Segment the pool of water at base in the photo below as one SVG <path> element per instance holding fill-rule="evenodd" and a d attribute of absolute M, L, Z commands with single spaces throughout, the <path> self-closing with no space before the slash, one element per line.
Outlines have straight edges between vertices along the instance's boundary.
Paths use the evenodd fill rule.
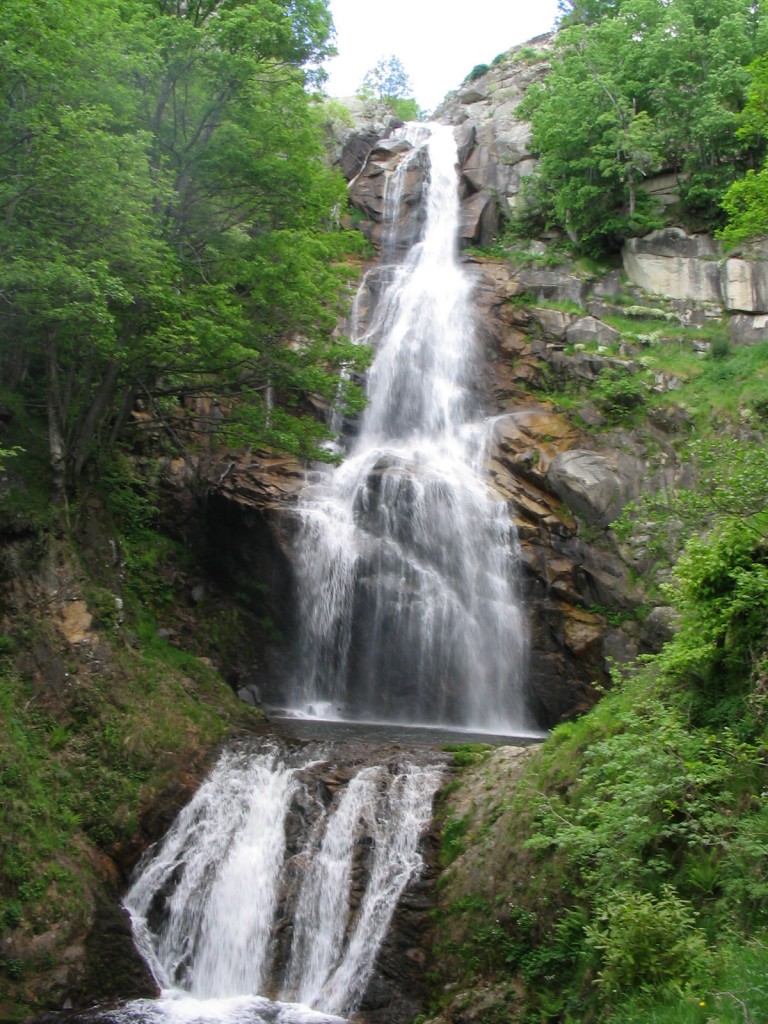
<path fill-rule="evenodd" d="M 411 726 L 401 723 L 364 722 L 273 714 L 269 716 L 270 723 L 278 735 L 287 739 L 302 741 L 326 741 L 335 743 L 368 744 L 375 746 L 395 745 L 410 748 L 443 748 L 468 744 L 486 744 L 492 746 L 525 746 L 543 742 L 548 733 L 537 732 L 515 735 L 499 734 L 452 729 L 444 726 Z"/>

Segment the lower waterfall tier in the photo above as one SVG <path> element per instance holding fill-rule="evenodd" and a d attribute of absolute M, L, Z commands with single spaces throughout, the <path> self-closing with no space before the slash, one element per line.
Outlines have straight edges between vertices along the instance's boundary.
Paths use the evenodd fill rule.
<path fill-rule="evenodd" d="M 162 841 L 144 861 L 126 899 L 138 945 L 164 994 L 162 1001 L 134 1003 L 120 1012 L 121 1021 L 166 1019 L 319 1022 L 348 1017 L 362 1002 L 379 951 L 402 893 L 424 868 L 420 842 L 431 820 L 433 798 L 442 777 L 439 753 L 407 760 L 399 752 L 378 763 L 341 764 L 335 748 L 318 744 L 294 748 L 271 741 L 260 746 L 246 741 L 228 749 Z"/>

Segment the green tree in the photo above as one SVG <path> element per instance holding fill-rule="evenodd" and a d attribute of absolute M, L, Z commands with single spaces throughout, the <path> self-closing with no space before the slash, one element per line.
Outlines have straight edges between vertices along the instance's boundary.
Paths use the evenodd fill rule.
<path fill-rule="evenodd" d="M 151 295 L 168 276 L 164 249 L 152 215 L 159 189 L 150 172 L 148 136 L 133 129 L 129 75 L 136 70 L 135 53 L 119 19 L 117 7 L 107 0 L 88 5 L 28 4 L 12 1 L 6 6 L 0 82 L 4 104 L 0 198 L 5 215 L 0 230 L 4 306 L 0 314 L 4 357 L 12 384 L 28 375 L 44 378 L 54 499 L 63 502 L 67 469 L 79 466 L 105 407 L 111 403 L 120 368 L 129 352 L 131 315 L 152 305 Z M 114 52 L 124 53 L 121 69 L 114 68 Z"/>
<path fill-rule="evenodd" d="M 765 33 L 761 10 L 746 0 L 721 0 L 705 5 L 698 0 L 625 0 L 600 12 L 596 19 L 585 16 L 561 31 L 550 76 L 542 85 L 531 90 L 520 111 L 532 120 L 534 149 L 540 157 L 539 174 L 531 181 L 533 204 L 549 225 L 567 232 L 577 247 L 600 255 L 619 244 L 626 235 L 646 230 L 653 224 L 653 211 L 638 186 L 644 176 L 659 170 L 676 171 L 687 216 L 698 226 L 717 224 L 719 200 L 740 165 L 747 166 L 754 150 L 736 135 L 737 117 L 745 98 L 749 65 L 762 46 Z"/>
<path fill-rule="evenodd" d="M 374 100 L 382 102 L 403 120 L 412 120 L 417 118 L 420 112 L 416 101 L 413 97 L 413 87 L 409 77 L 400 59 L 393 55 L 377 62 L 365 75 L 358 94 L 365 100 Z"/>
<path fill-rule="evenodd" d="M 743 177 L 735 181 L 724 195 L 722 205 L 729 220 L 719 235 L 727 245 L 731 245 L 768 232 L 768 163 L 764 163 L 761 167 L 748 169 Z M 751 79 L 738 133 L 743 140 L 764 142 L 768 136 L 768 54 L 763 54 L 750 65 Z"/>
<path fill-rule="evenodd" d="M 561 27 L 580 23 L 589 24 L 608 16 L 612 16 L 617 13 L 621 5 L 621 0 L 558 0 L 558 17 Z"/>
<path fill-rule="evenodd" d="M 310 385 L 331 397 L 339 387 L 335 368 L 350 354 L 329 338 L 342 279 L 343 237 L 334 228 L 334 209 L 344 201 L 344 183 L 327 169 L 323 158 L 322 117 L 308 89 L 328 48 L 330 20 L 325 0 L 297 0 L 291 4 L 216 0 L 185 5 L 157 0 L 127 5 L 118 0 L 73 0 L 65 6 L 51 0 L 8 0 L 4 7 L 0 59 L 0 295 L 0 355 L 7 385 L 21 387 L 46 408 L 54 499 L 61 503 L 91 458 L 120 436 L 139 397 L 150 416 L 192 432 L 179 416 L 179 404 L 204 392 L 223 395 L 229 423 L 239 418 L 241 437 L 312 452 L 323 428 L 288 416 L 275 434 L 272 394 L 300 415 Z"/>
<path fill-rule="evenodd" d="M 362 93 L 372 95 L 378 99 L 406 98 L 412 95 L 413 89 L 408 75 L 400 59 L 395 54 L 378 61 L 364 76 L 361 88 Z"/>

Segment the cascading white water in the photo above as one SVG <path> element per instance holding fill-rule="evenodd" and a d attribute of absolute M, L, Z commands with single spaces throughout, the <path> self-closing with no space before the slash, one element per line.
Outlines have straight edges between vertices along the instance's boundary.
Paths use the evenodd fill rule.
<path fill-rule="evenodd" d="M 531 729 L 525 706 L 526 630 L 516 585 L 517 539 L 504 502 L 493 498 L 484 478 L 485 434 L 473 393 L 479 369 L 469 282 L 456 253 L 459 210 L 455 144 L 450 127 L 419 125 L 405 135 L 413 146 L 388 184 L 384 231 L 385 252 L 395 253 L 404 175 L 427 155 L 429 167 L 423 237 L 400 265 L 383 268 L 377 282 L 386 281 L 367 332 L 360 337 L 376 350 L 368 381 L 369 403 L 348 457 L 337 469 L 316 472 L 297 509 L 301 525 L 296 550 L 300 622 L 299 661 L 285 701 L 291 713 L 313 717 L 436 725 L 512 734 Z"/>
<path fill-rule="evenodd" d="M 431 818 L 431 803 L 441 775 L 439 767 L 383 764 L 360 769 L 327 805 L 318 800 L 304 774 L 324 761 L 322 750 L 296 754 L 273 746 L 258 752 L 246 747 L 228 751 L 145 864 L 126 897 L 139 947 L 166 995 L 163 1000 L 130 1005 L 117 1020 L 221 1020 L 278 1021 L 305 1024 L 341 1020 L 358 1006 L 401 892 L 422 867 L 418 843 Z M 286 821 L 298 806 L 311 818 L 306 834 L 289 849 Z M 366 881 L 355 913 L 349 899 L 361 852 L 367 850 Z M 286 965 L 276 960 L 282 921 L 294 920 Z"/>

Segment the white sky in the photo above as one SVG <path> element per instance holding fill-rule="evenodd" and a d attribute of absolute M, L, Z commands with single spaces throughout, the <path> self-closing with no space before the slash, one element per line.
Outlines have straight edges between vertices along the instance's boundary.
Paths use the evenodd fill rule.
<path fill-rule="evenodd" d="M 356 93 L 366 72 L 381 59 L 394 55 L 400 59 L 413 84 L 417 101 L 424 110 L 432 110 L 450 89 L 455 89 L 476 64 L 490 63 L 497 54 L 553 28 L 558 0 L 481 0 L 476 7 L 465 0 L 357 0 L 329 0 L 336 28 L 338 56 L 326 65 L 330 77 L 325 87 L 329 95 L 339 97 L 350 96 Z"/>

